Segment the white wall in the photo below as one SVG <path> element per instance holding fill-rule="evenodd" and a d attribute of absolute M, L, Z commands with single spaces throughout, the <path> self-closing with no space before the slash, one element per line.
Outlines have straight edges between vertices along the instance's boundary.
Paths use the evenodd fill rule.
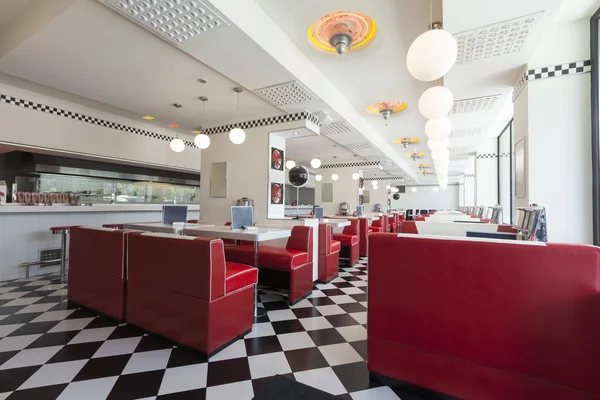
<path fill-rule="evenodd" d="M 321 174 L 323 178 L 322 182 L 317 182 L 315 188 L 315 202 L 324 208 L 324 215 L 331 215 L 339 213 L 339 207 L 341 202 L 349 202 L 349 212 L 354 212 L 358 203 L 358 181 L 352 180 L 352 174 L 359 172 L 356 166 L 351 168 L 336 168 L 318 169 L 316 174 Z M 333 202 L 329 203 L 322 202 L 322 183 L 333 183 Z M 334 181 L 330 178 L 334 173 L 339 175 L 338 181 Z M 365 188 L 371 184 L 365 181 Z M 370 204 L 365 206 L 365 210 L 369 209 Z"/>
<path fill-rule="evenodd" d="M 497 137 L 486 137 L 478 149 L 475 167 L 476 191 L 476 205 L 489 206 L 498 204 L 498 170 L 497 145 Z M 489 156 L 494 154 L 494 158 Z"/>
<path fill-rule="evenodd" d="M 412 209 L 416 208 L 423 209 L 457 209 L 459 205 L 459 186 L 448 186 L 446 190 L 439 190 L 438 192 L 434 192 L 433 187 L 425 187 L 427 186 L 417 187 L 417 192 L 413 192 L 409 189 L 412 187 L 406 186 L 406 193 L 400 193 L 400 200 L 392 200 L 392 209 Z"/>
<path fill-rule="evenodd" d="M 474 176 L 475 172 L 475 158 L 471 156 L 465 165 L 464 188 L 464 206 L 475 206 L 476 186 L 476 180 Z"/>

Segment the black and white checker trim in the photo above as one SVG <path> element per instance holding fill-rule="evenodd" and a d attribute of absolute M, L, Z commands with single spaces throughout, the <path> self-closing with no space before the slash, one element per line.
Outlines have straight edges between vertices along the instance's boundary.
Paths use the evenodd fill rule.
<path fill-rule="evenodd" d="M 477 154 L 477 159 L 483 159 L 498 158 L 498 155 L 495 153 L 480 153 L 482 154 Z"/>
<path fill-rule="evenodd" d="M 515 86 L 513 92 L 513 102 L 515 101 L 523 89 L 527 84 L 530 81 L 568 75 L 573 75 L 587 73 L 591 72 L 591 60 L 583 60 L 585 61 L 580 61 L 532 69 L 526 70 L 523 75 L 520 76 L 519 80 Z"/>
<path fill-rule="evenodd" d="M 475 174 L 465 174 L 465 176 L 464 174 L 465 178 L 475 178 Z"/>
<path fill-rule="evenodd" d="M 363 162 L 357 162 L 345 163 L 325 164 L 320 167 L 320 168 L 324 169 L 339 168 L 360 167 L 364 167 L 377 166 L 381 164 L 381 162 L 377 161 L 367 161 Z"/>
<path fill-rule="evenodd" d="M 306 111 L 292 114 L 288 114 L 254 120 L 241 122 L 232 124 L 207 128 L 203 133 L 209 135 L 228 132 L 234 128 L 248 129 L 265 126 L 283 123 L 306 120 L 317 125 L 319 124 L 318 118 L 310 112 Z"/>

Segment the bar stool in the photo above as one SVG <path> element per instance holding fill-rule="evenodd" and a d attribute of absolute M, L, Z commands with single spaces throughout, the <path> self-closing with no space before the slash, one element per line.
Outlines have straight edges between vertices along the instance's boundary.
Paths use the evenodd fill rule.
<path fill-rule="evenodd" d="M 76 226 L 58 226 L 49 228 L 53 234 L 61 234 L 61 259 L 60 274 L 59 278 L 53 280 L 63 283 L 67 282 L 66 268 L 66 264 L 68 247 L 68 241 L 67 239 L 71 229 Z"/>

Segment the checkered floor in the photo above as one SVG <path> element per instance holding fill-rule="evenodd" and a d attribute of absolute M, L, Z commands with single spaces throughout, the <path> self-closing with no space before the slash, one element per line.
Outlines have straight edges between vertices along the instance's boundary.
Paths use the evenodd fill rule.
<path fill-rule="evenodd" d="M 255 324 L 252 332 L 209 359 L 189 350 L 135 328 L 68 304 L 66 285 L 52 283 L 44 277 L 0 283 L 0 400 L 35 399 L 87 400 L 104 399 L 184 399 L 237 400 L 252 399 L 264 386 L 269 376 L 280 374 L 331 393 L 342 399 L 366 400 L 370 399 L 385 400 L 410 399 L 389 388 L 369 382 L 366 364 L 367 283 L 366 258 L 353 268 L 344 268 L 330 284 L 317 284 L 311 296 L 291 307 L 277 295 L 261 295 L 261 301 L 268 314 Z"/>

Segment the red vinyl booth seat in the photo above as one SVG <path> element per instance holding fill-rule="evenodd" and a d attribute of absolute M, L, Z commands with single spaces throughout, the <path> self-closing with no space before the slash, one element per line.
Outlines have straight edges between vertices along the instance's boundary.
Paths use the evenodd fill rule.
<path fill-rule="evenodd" d="M 69 271 L 68 300 L 117 320 L 125 320 L 125 298 L 126 292 L 125 267 L 127 231 L 103 228 L 72 227 L 70 231 L 69 262 Z"/>
<path fill-rule="evenodd" d="M 368 367 L 371 372 L 464 399 L 510 400 L 592 400 L 600 397 L 600 248 L 586 245 L 546 244 L 526 242 L 496 242 L 488 240 L 458 240 L 447 238 L 398 237 L 392 234 L 375 234 L 370 237 L 368 339 Z"/>
<path fill-rule="evenodd" d="M 332 239 L 332 226 L 325 224 L 319 224 L 319 250 L 318 254 L 319 264 L 318 278 L 320 282 L 328 282 L 336 277 L 339 271 L 339 253 L 341 249 L 341 242 Z"/>
<path fill-rule="evenodd" d="M 197 238 L 176 235 L 135 232 L 130 234 L 128 242 L 128 271 L 127 322 L 144 329 L 207 354 L 212 354 L 251 329 L 253 323 L 254 289 L 258 273 L 257 269 L 247 265 L 225 262 L 223 242 L 219 239 Z"/>
<path fill-rule="evenodd" d="M 368 235 L 373 231 L 369 228 L 368 219 L 365 217 L 360 217 L 359 220 L 359 255 L 365 258 L 368 254 Z"/>
<path fill-rule="evenodd" d="M 359 260 L 359 245 L 360 241 L 359 237 L 360 227 L 360 220 L 356 218 L 349 219 L 351 224 L 343 229 L 342 233 L 333 233 L 333 240 L 339 241 L 341 245 L 345 250 L 348 254 L 349 260 L 349 264 L 352 265 L 356 264 Z"/>
<path fill-rule="evenodd" d="M 261 245 L 259 246 L 258 263 L 259 268 L 278 271 L 282 271 L 290 275 L 288 281 L 290 292 L 289 300 L 293 304 L 305 297 L 312 292 L 313 249 L 312 248 L 313 235 L 311 227 L 301 226 L 293 226 L 291 235 L 288 239 L 286 248 L 278 248 Z M 229 261 L 254 265 L 254 245 L 241 244 L 237 246 L 227 246 L 225 249 L 226 259 Z M 268 283 L 266 274 L 261 274 L 261 283 Z"/>
<path fill-rule="evenodd" d="M 380 216 L 378 220 L 374 220 L 371 224 L 371 225 L 370 229 L 375 233 L 381 233 L 388 232 L 389 226 L 387 214 L 383 216 Z"/>

